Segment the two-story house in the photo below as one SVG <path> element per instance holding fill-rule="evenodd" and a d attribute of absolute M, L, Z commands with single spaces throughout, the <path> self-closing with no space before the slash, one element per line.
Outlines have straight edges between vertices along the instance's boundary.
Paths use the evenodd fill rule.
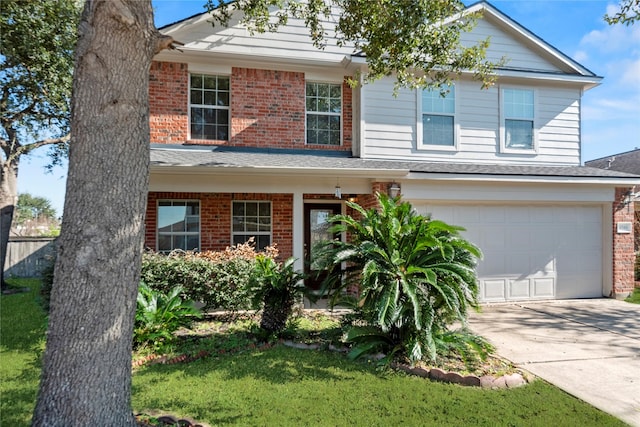
<path fill-rule="evenodd" d="M 366 72 L 366 61 L 351 49 L 329 43 L 323 51 L 314 48 L 303 24 L 292 20 L 278 32 L 252 35 L 234 19 L 228 27 L 213 27 L 204 13 L 160 29 L 185 45 L 178 51 L 160 52 L 150 70 L 151 170 L 146 225 L 146 245 L 155 250 L 189 249 L 218 250 L 254 237 L 258 247 L 276 243 L 283 257 L 297 256 L 299 268 L 310 263 L 314 241 L 327 238 L 327 217 L 346 210 L 344 200 L 355 200 L 363 206 L 373 206 L 375 192 L 399 193 L 420 212 L 466 228 L 465 236 L 482 248 L 485 257 L 479 266 L 481 301 L 583 298 L 627 294 L 632 288 L 633 237 L 616 226 L 631 220 L 623 196 L 640 178 L 628 174 L 580 166 L 581 95 L 599 83 L 601 78 L 548 44 L 484 1 L 469 8 L 485 12 L 474 31 L 463 36 L 469 42 L 491 36 L 489 59 L 507 58 L 507 65 L 497 70 L 498 82 L 486 91 L 468 75 L 463 75 L 444 98 L 429 90 L 402 90 L 394 97 L 392 77 L 351 89 L 344 77 Z"/>

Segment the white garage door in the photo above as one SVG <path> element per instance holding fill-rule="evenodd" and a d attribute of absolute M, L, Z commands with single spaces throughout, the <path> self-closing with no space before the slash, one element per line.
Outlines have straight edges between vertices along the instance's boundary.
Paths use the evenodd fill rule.
<path fill-rule="evenodd" d="M 420 205 L 416 203 L 416 207 L 420 213 L 432 213 L 434 219 L 440 219 L 451 224 L 465 227 L 464 236 L 482 249 L 484 256 L 478 267 L 480 283 L 480 298 L 483 302 L 517 300 L 602 297 L 602 209 L 598 206 L 515 206 L 511 205 L 469 206 Z"/>

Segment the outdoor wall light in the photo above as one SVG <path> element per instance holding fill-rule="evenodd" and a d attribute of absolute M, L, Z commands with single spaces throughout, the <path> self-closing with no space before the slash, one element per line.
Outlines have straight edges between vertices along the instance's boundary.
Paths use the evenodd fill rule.
<path fill-rule="evenodd" d="M 625 193 L 625 194 L 622 202 L 623 206 L 627 206 L 628 210 L 630 207 L 640 195 L 640 193 L 634 193 L 635 187 L 634 187 Z"/>
<path fill-rule="evenodd" d="M 399 184 L 398 184 L 394 181 L 393 183 L 389 185 L 388 190 L 389 195 L 393 198 L 395 198 L 400 194 L 401 188 Z"/>

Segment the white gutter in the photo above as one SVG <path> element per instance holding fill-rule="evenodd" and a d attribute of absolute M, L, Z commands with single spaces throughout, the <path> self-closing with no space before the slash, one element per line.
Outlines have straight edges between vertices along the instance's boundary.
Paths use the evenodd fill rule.
<path fill-rule="evenodd" d="M 412 180 L 434 181 L 473 182 L 488 182 L 531 183 L 584 184 L 614 186 L 625 186 L 640 185 L 640 177 L 635 178 L 607 177 L 591 177 L 567 176 L 503 175 L 444 173 L 416 172 L 411 172 L 403 179 Z"/>

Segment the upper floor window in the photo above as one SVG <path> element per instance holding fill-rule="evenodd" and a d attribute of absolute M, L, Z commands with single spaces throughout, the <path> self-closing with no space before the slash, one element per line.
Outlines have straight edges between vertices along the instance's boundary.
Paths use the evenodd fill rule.
<path fill-rule="evenodd" d="M 171 200 L 162 200 L 158 202 L 157 215 L 157 251 L 168 252 L 176 249 L 189 250 L 197 250 L 200 246 L 200 208 L 199 201 Z"/>
<path fill-rule="evenodd" d="M 271 208 L 271 202 L 267 201 L 234 201 L 232 208 L 232 235 L 233 245 L 245 243 L 253 236 L 257 250 L 262 250 L 271 244 L 272 219 Z"/>
<path fill-rule="evenodd" d="M 306 120 L 307 144 L 330 145 L 341 145 L 341 118 L 342 96 L 342 88 L 340 84 L 306 82 Z"/>
<path fill-rule="evenodd" d="M 534 150 L 536 146 L 535 141 L 535 99 L 534 90 L 528 89 L 503 88 L 502 91 L 502 126 L 503 130 L 502 141 L 502 146 L 505 151 L 515 150 Z"/>
<path fill-rule="evenodd" d="M 230 80 L 228 76 L 220 76 L 200 74 L 190 74 L 190 139 L 229 140 L 229 116 L 230 94 Z"/>
<path fill-rule="evenodd" d="M 422 126 L 422 146 L 427 148 L 436 149 L 440 149 L 455 148 L 456 144 L 455 125 L 456 127 L 455 112 L 456 108 L 455 93 L 455 86 L 452 85 L 448 87 L 424 89 L 421 94 L 421 104 L 419 122 Z"/>

